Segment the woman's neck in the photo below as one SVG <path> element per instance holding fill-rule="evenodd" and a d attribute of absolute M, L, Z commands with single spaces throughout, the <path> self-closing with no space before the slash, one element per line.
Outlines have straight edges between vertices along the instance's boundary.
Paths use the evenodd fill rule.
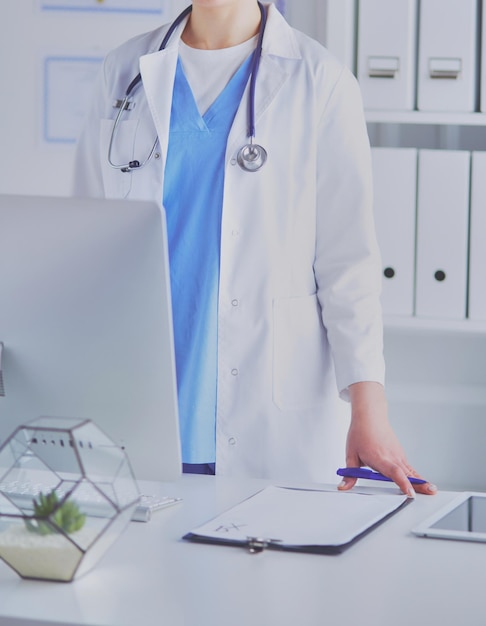
<path fill-rule="evenodd" d="M 231 47 L 242 43 L 250 39 L 258 33 L 261 19 L 260 9 L 256 1 L 235 1 L 213 6 L 206 6 L 202 3 L 194 2 L 192 11 L 181 38 L 189 47 L 212 50 Z"/>

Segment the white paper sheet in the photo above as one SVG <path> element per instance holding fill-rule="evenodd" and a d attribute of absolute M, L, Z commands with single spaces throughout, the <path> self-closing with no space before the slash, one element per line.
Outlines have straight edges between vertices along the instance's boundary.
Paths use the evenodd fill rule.
<path fill-rule="evenodd" d="M 211 539 L 247 543 L 249 538 L 260 538 L 270 542 L 277 542 L 283 546 L 339 546 L 348 543 L 387 516 L 395 511 L 407 500 L 407 496 L 393 493 L 384 495 L 331 491 L 293 489 L 275 486 L 269 486 L 216 518 L 192 531 L 191 535 Z"/>

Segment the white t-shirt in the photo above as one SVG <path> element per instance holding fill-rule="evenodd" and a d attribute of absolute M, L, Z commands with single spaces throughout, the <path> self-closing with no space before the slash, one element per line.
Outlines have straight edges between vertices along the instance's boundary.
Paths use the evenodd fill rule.
<path fill-rule="evenodd" d="M 184 72 L 192 91 L 200 113 L 202 116 L 216 99 L 242 64 L 256 47 L 258 35 L 238 45 L 221 49 L 211 50 L 191 48 L 181 40 L 179 46 L 179 54 Z"/>

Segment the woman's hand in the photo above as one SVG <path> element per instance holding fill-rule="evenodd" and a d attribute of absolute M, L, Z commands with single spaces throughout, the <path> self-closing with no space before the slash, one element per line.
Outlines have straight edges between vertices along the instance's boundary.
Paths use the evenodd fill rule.
<path fill-rule="evenodd" d="M 361 382 L 349 386 L 352 410 L 351 423 L 348 433 L 346 449 L 346 463 L 347 467 L 367 466 L 383 474 L 394 481 L 403 492 L 411 497 L 415 495 L 414 490 L 419 493 L 431 495 L 437 493 L 437 487 L 430 483 L 412 485 L 406 476 L 421 478 L 419 474 L 411 467 L 407 460 L 404 452 L 388 420 L 387 413 L 387 404 L 384 390 L 381 384 L 373 382 Z M 354 486 L 357 479 L 350 477 L 344 477 L 337 489 L 348 490 Z"/>

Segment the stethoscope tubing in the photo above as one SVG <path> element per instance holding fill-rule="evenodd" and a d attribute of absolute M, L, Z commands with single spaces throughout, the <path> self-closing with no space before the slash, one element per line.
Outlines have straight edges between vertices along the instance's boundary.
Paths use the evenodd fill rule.
<path fill-rule="evenodd" d="M 158 50 L 161 51 L 165 49 L 175 30 L 182 22 L 192 11 L 192 5 L 189 5 L 174 21 L 169 28 Z M 127 89 L 125 97 L 128 99 L 132 92 L 135 88 L 141 81 L 141 73 L 138 73 L 136 77 L 132 80 Z"/>
<path fill-rule="evenodd" d="M 255 103 L 256 81 L 259 68 L 263 44 L 263 38 L 266 26 L 267 16 L 266 12 L 262 4 L 258 2 L 261 14 L 261 20 L 262 20 L 259 32 L 257 45 L 253 55 L 251 67 L 250 83 L 248 128 L 247 137 L 250 138 L 255 138 Z"/>
<path fill-rule="evenodd" d="M 247 138 L 251 141 L 239 150 L 237 161 L 242 169 L 249 172 L 258 171 L 266 161 L 267 153 L 261 146 L 252 143 L 255 136 L 255 104 L 256 82 L 262 50 L 264 33 L 266 28 L 267 14 L 264 6 L 258 1 L 261 14 L 261 22 L 256 49 L 253 54 L 250 71 Z M 108 162 L 111 167 L 126 173 L 141 168 L 150 161 L 155 152 L 158 141 L 157 137 L 146 159 L 142 162 L 133 160 L 125 164 L 115 164 L 112 160 L 113 146 L 123 112 L 128 109 L 130 96 L 142 80 L 140 71 L 128 85 L 123 99 L 119 105 L 119 109 L 114 121 L 108 149 Z M 192 11 L 192 5 L 189 5 L 171 24 L 160 45 L 158 51 L 164 50 L 176 29 Z"/>

